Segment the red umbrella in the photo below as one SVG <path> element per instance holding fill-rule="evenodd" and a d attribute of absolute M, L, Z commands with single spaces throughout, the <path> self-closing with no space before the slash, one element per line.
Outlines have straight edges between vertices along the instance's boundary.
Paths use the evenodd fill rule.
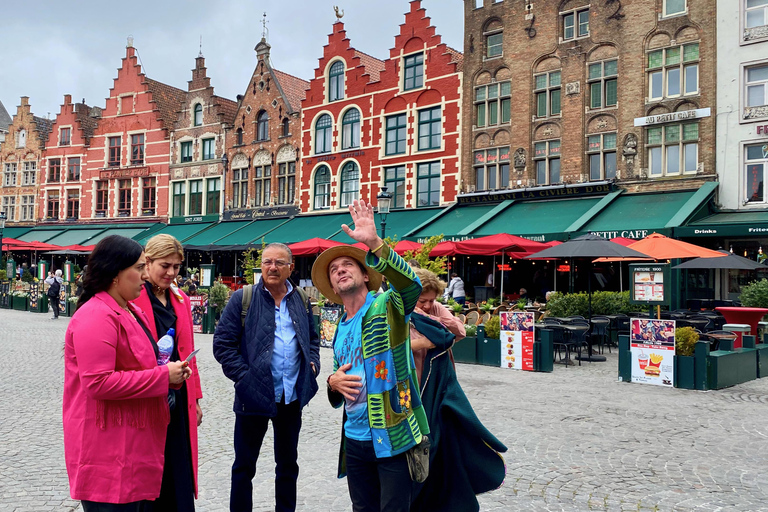
<path fill-rule="evenodd" d="M 316 255 L 334 246 L 346 245 L 342 243 L 321 238 L 311 238 L 311 239 L 291 244 L 288 245 L 294 256 L 301 256 Z"/>
<path fill-rule="evenodd" d="M 503 253 L 515 252 L 534 253 L 550 247 L 543 243 L 533 241 L 517 236 L 504 233 L 498 234 L 459 242 L 456 242 L 457 254 L 468 255 L 481 255 L 488 256 L 499 255 Z"/>
<path fill-rule="evenodd" d="M 409 251 L 415 251 L 421 248 L 423 246 L 417 242 L 409 241 L 405 240 L 401 240 L 396 244 L 395 248 L 395 252 L 399 255 L 403 255 Z"/>
<path fill-rule="evenodd" d="M 453 255 L 457 254 L 456 242 L 450 241 L 446 241 L 442 242 L 439 242 L 432 250 L 429 255 L 431 257 L 454 256 Z"/>
<path fill-rule="evenodd" d="M 31 241 L 24 244 L 32 248 L 29 250 L 42 251 L 59 250 L 62 248 L 56 245 L 37 241 Z"/>

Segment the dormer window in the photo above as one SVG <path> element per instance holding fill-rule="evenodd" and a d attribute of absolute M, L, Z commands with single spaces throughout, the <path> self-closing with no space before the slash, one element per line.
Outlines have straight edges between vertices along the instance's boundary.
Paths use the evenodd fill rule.
<path fill-rule="evenodd" d="M 201 126 L 203 123 L 203 109 L 202 104 L 198 103 L 194 105 L 193 126 Z"/>
<path fill-rule="evenodd" d="M 340 100 L 344 98 L 344 63 L 341 61 L 336 61 L 331 66 L 329 72 L 329 97 L 328 95 L 329 102 Z"/>
<path fill-rule="evenodd" d="M 403 89 L 407 91 L 412 89 L 421 88 L 424 82 L 423 77 L 424 73 L 423 64 L 423 53 L 419 53 L 405 57 L 403 66 L 404 70 L 404 84 Z"/>

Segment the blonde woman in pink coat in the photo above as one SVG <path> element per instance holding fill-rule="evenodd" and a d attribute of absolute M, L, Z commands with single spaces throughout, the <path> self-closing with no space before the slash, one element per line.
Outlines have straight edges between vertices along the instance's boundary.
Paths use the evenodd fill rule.
<path fill-rule="evenodd" d="M 65 374 L 63 400 L 63 421 L 65 457 L 72 499 L 82 500 L 84 512 L 145 512 L 160 494 L 166 433 L 169 420 L 168 392 L 171 387 L 180 387 L 192 374 L 191 369 L 180 362 L 157 365 L 156 341 L 150 338 L 147 315 L 129 302 L 139 297 L 147 275 L 145 259 L 141 246 L 133 240 L 119 236 L 110 236 L 99 242 L 90 257 L 82 294 L 66 334 L 65 345 Z"/>

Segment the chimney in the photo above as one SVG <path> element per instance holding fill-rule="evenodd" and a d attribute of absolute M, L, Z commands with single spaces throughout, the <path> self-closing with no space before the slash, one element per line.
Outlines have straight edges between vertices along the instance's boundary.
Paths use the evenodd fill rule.
<path fill-rule="evenodd" d="M 21 106 L 28 106 L 29 104 L 29 97 L 27 96 L 22 96 L 21 99 Z"/>
<path fill-rule="evenodd" d="M 72 98 L 70 94 L 65 94 L 64 97 L 64 104 L 67 105 L 71 104 Z"/>

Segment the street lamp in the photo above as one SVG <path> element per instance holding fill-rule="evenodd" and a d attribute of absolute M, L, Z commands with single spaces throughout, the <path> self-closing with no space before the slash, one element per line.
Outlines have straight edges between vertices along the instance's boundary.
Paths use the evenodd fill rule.
<path fill-rule="evenodd" d="M 3 232 L 7 218 L 5 211 L 1 211 L 0 214 L 0 261 L 2 260 L 4 255 L 2 239 L 3 239 Z"/>
<path fill-rule="evenodd" d="M 386 237 L 385 235 L 386 221 L 386 217 L 389 213 L 392 199 L 392 194 L 387 192 L 387 187 L 381 187 L 381 191 L 377 196 L 378 212 L 381 217 L 381 237 L 383 241 Z"/>

